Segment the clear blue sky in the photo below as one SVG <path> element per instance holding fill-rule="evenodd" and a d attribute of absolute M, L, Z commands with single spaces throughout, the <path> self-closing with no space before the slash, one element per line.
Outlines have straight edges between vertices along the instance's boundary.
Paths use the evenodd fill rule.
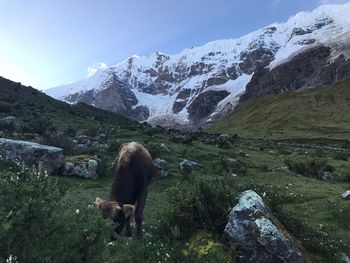
<path fill-rule="evenodd" d="M 86 77 L 88 67 L 97 62 L 104 62 L 111 66 L 133 54 L 146 55 L 158 51 L 170 54 L 176 53 L 187 47 L 198 46 L 213 40 L 227 38 L 236 38 L 271 23 L 284 21 L 290 16 L 300 11 L 311 10 L 324 3 L 338 3 L 349 2 L 349 0 L 141 0 L 0 0 L 0 75 L 39 89 L 43 89 L 76 81 Z"/>

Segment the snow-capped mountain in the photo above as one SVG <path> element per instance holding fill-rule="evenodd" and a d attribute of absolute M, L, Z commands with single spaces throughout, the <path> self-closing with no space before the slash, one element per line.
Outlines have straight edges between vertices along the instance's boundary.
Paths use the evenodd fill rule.
<path fill-rule="evenodd" d="M 90 76 L 86 79 L 72 84 L 55 87 L 45 91 L 48 95 L 71 103 L 84 102 L 100 108 L 116 112 L 136 120 L 164 126 L 180 128 L 192 128 L 206 125 L 231 112 L 239 102 L 254 96 L 291 91 L 300 91 L 317 86 L 330 84 L 350 77 L 350 3 L 343 5 L 323 5 L 311 12 L 302 12 L 290 18 L 287 22 L 273 24 L 237 39 L 221 40 L 210 42 L 200 47 L 188 48 L 176 55 L 169 55 L 158 52 L 146 57 L 133 56 L 113 66 L 108 66 L 102 63 L 90 69 Z"/>

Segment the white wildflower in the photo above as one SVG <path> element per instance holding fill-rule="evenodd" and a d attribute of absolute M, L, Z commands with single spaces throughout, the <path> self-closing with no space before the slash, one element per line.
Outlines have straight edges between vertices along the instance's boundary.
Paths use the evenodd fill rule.
<path fill-rule="evenodd" d="M 78 208 L 76 211 L 77 216 L 80 212 L 80 210 Z"/>

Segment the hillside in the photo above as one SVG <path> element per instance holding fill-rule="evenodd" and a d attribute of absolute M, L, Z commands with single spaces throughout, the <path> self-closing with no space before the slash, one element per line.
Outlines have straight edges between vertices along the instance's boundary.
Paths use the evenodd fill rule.
<path fill-rule="evenodd" d="M 54 127 L 60 131 L 67 129 L 69 127 L 80 130 L 97 128 L 104 124 L 125 128 L 133 126 L 138 126 L 139 124 L 115 113 L 103 110 L 81 103 L 75 105 L 71 105 L 61 101 L 54 99 L 47 95 L 31 87 L 27 87 L 7 79 L 0 77 L 0 117 L 11 115 L 20 119 L 23 125 L 24 130 L 30 131 L 33 126 L 39 119 L 43 119 L 53 123 Z"/>
<path fill-rule="evenodd" d="M 208 128 L 210 132 L 236 133 L 241 136 L 248 137 L 289 138 L 310 138 L 321 137 L 337 139 L 350 139 L 350 79 L 332 86 L 316 88 L 312 90 L 301 93 L 293 93 L 289 92 L 277 95 L 268 95 L 263 97 L 253 98 L 243 103 L 231 114 Z"/>
<path fill-rule="evenodd" d="M 157 52 L 147 56 L 132 56 L 121 62 L 111 66 L 101 63 L 90 70 L 89 77 L 78 82 L 51 88 L 45 91 L 49 95 L 70 103 L 83 102 L 107 110 L 119 113 L 137 121 L 146 121 L 150 124 L 173 128 L 193 129 L 207 126 L 233 111 L 240 102 L 253 97 L 281 93 L 288 91 L 302 91 L 322 85 L 330 85 L 350 77 L 350 52 L 349 48 L 350 36 L 350 3 L 342 5 L 324 5 L 310 12 L 301 12 L 291 17 L 285 22 L 272 24 L 236 39 L 228 39 L 212 41 L 202 46 L 185 49 L 179 53 L 171 55 Z"/>

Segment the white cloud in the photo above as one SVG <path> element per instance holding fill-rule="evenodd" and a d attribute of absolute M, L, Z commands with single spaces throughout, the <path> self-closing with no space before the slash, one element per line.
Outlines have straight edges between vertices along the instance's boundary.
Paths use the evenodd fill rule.
<path fill-rule="evenodd" d="M 342 4 L 350 2 L 350 0 L 320 0 L 320 4 Z"/>

